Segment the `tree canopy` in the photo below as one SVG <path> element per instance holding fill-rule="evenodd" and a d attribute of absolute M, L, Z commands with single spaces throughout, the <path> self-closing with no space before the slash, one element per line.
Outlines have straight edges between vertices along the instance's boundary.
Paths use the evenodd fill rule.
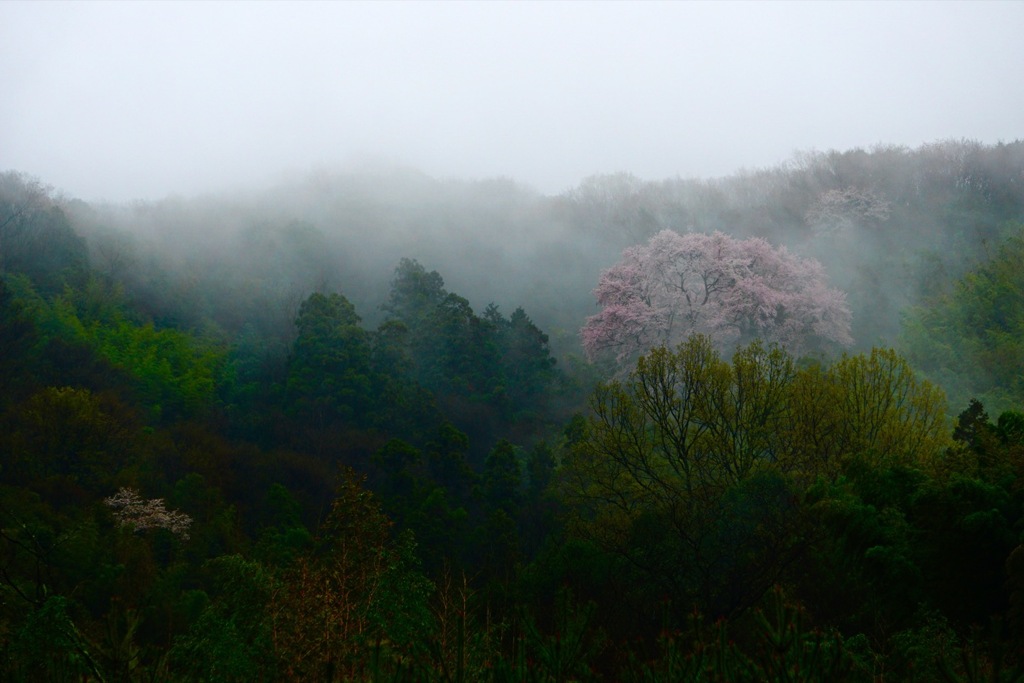
<path fill-rule="evenodd" d="M 744 343 L 756 338 L 785 345 L 796 354 L 825 345 L 850 345 L 850 313 L 843 293 L 829 287 L 821 263 L 794 255 L 759 238 L 740 240 L 722 234 L 678 233 L 664 229 L 646 243 L 626 249 L 620 262 L 603 273 L 594 294 L 603 311 L 589 318 L 581 332 L 585 350 L 591 358 L 613 351 L 620 364 L 658 345 L 674 345 L 693 334 L 703 333 L 720 345 Z"/>
<path fill-rule="evenodd" d="M 961 404 L 974 396 L 991 406 L 1003 410 L 1018 407 L 1024 400 L 1024 268 L 1024 225 L 1017 225 L 989 259 L 979 264 L 947 288 L 940 288 L 927 304 L 910 308 L 904 318 L 903 339 L 908 355 L 918 367 L 944 386 Z"/>

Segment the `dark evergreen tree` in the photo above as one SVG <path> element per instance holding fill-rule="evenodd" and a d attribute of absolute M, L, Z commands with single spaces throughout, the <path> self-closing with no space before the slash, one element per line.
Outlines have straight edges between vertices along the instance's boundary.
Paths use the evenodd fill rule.
<path fill-rule="evenodd" d="M 334 293 L 328 295 L 317 293 L 312 295 L 302 304 L 296 322 L 298 333 L 289 362 L 286 398 L 297 416 L 313 436 L 315 449 L 321 454 L 338 430 L 370 426 L 379 407 L 371 365 L 370 336 L 360 326 L 360 319 L 350 302 L 342 295 Z"/>

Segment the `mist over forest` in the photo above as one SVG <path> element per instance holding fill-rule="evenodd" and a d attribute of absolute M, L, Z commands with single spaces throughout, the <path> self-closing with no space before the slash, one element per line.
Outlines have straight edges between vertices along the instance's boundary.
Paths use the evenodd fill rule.
<path fill-rule="evenodd" d="M 642 180 L 625 173 L 590 176 L 562 194 L 546 195 L 509 179 L 439 179 L 414 169 L 384 166 L 319 170 L 256 189 L 122 203 L 86 202 L 14 169 L 0 174 L 0 517 L 3 680 L 210 680 L 381 680 L 691 680 L 766 680 L 799 670 L 810 680 L 914 680 L 915 672 L 967 681 L 978 666 L 1005 680 L 1020 680 L 1024 453 L 1024 144 L 942 140 L 915 148 L 891 146 L 800 154 L 778 166 L 711 179 Z M 1009 629 L 980 641 L 978 625 L 1005 617 Z"/>
<path fill-rule="evenodd" d="M 1022 2 L 415 2 L 7 2 L 0 12 L 0 681 L 555 683 L 1024 681 L 1024 78 Z"/>
<path fill-rule="evenodd" d="M 559 196 L 543 195 L 510 179 L 440 180 L 409 168 L 322 169 L 263 190 L 114 205 L 69 204 L 67 210 L 80 233 L 88 239 L 94 267 L 127 287 L 154 319 L 199 330 L 210 324 L 236 335 L 245 323 L 287 344 L 299 303 L 312 291 L 341 291 L 369 327 L 379 324 L 393 271 L 401 258 L 411 258 L 442 275 L 449 290 L 466 296 L 477 312 L 493 302 L 507 314 L 521 305 L 550 336 L 559 356 L 580 353 L 578 333 L 585 319 L 596 312 L 592 291 L 602 271 L 614 265 L 624 249 L 667 229 L 682 233 L 720 231 L 739 238 L 758 237 L 823 263 L 831 285 L 846 292 L 853 314 L 854 350 L 899 344 L 901 310 L 933 300 L 996 247 L 1019 218 L 1021 146 L 1019 142 L 989 146 L 966 140 L 947 140 L 912 149 L 894 146 L 801 154 L 778 166 L 719 178 L 644 181 L 625 173 L 590 176 Z"/>
<path fill-rule="evenodd" d="M 561 683 L 1024 681 L 1024 40 L 1024 2 L 361 2 L 78 2 L 0 1 L 0 681 L 158 682 Z"/>

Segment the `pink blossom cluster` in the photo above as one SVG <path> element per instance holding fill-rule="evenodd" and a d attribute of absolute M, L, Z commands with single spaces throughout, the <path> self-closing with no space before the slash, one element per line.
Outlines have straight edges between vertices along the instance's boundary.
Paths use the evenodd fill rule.
<path fill-rule="evenodd" d="M 105 504 L 114 509 L 114 516 L 119 525 L 131 527 L 135 532 L 155 528 L 165 529 L 187 540 L 189 537 L 188 530 L 192 522 L 192 518 L 183 513 L 166 509 L 163 499 L 143 499 L 134 489 L 122 487 L 115 495 L 104 500 Z"/>
<path fill-rule="evenodd" d="M 721 345 L 745 342 L 755 338 L 784 345 L 796 355 L 818 344 L 850 345 L 850 315 L 843 292 L 828 287 L 823 267 L 815 260 L 798 257 L 759 238 L 737 240 L 719 232 L 710 235 L 699 233 L 680 234 L 666 229 L 652 237 L 648 243 L 624 250 L 621 262 L 604 272 L 594 292 L 602 311 L 588 319 L 581 332 L 585 352 L 592 358 L 612 350 L 620 363 L 659 345 L 675 346 L 693 333 L 703 333 Z"/>

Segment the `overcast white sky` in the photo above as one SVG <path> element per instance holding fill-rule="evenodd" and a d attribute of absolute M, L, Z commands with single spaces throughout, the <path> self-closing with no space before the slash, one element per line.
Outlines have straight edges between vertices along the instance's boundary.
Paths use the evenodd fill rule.
<path fill-rule="evenodd" d="M 1024 2 L 800 2 L 796 3 L 600 2 L 346 2 L 286 3 L 28 2 L 0 1 L 0 168 L 26 172 L 74 197 L 117 201 L 199 193 L 264 182 L 281 174 L 372 159 L 411 165 L 437 177 L 512 177 L 544 192 L 559 193 L 594 173 L 628 171 L 646 179 L 719 175 L 782 163 L 797 151 L 869 147 L 879 143 L 914 146 L 944 138 L 968 138 L 990 143 L 1024 138 Z"/>

